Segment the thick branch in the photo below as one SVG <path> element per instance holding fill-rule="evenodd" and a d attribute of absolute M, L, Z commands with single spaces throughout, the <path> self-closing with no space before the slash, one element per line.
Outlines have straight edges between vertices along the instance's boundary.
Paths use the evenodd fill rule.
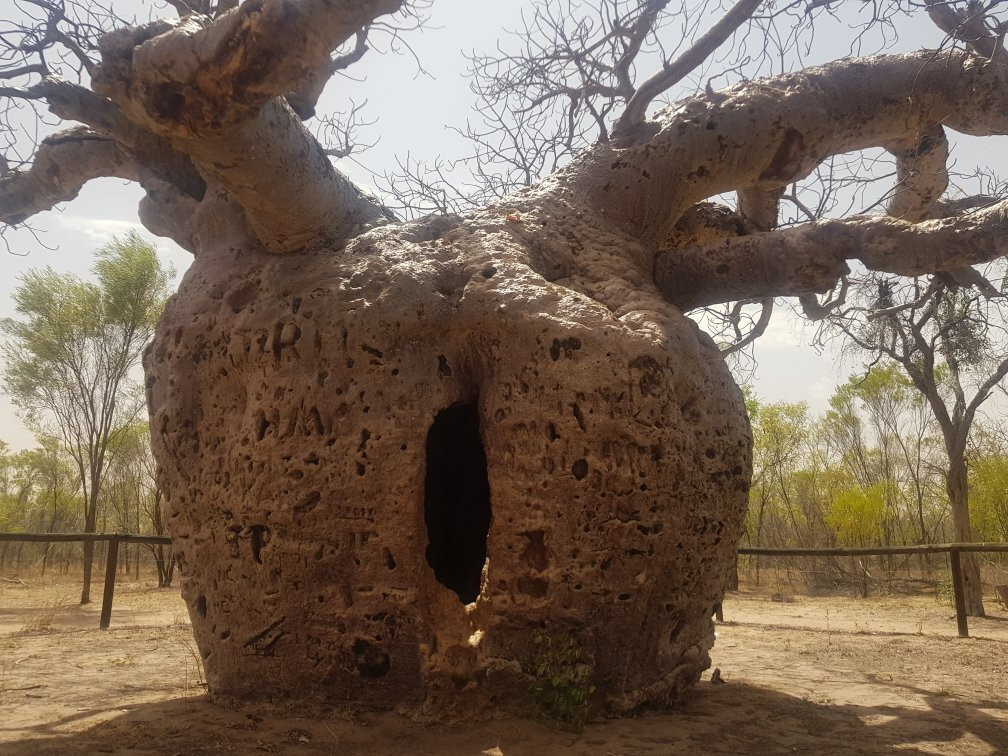
<path fill-rule="evenodd" d="M 738 190 L 737 197 L 739 214 L 753 226 L 758 231 L 771 231 L 777 226 L 780 201 L 783 194 L 783 187 L 769 191 L 753 187 Z"/>
<path fill-rule="evenodd" d="M 275 97 L 299 90 L 322 72 L 330 73 L 330 53 L 376 18 L 400 9 L 403 0 L 263 0 L 244 3 L 211 21 L 202 16 L 189 16 L 167 28 L 159 26 L 151 37 L 151 31 L 135 30 L 106 38 L 102 46 L 102 61 L 93 78 L 94 88 L 120 101 L 115 92 L 124 88 L 145 101 L 146 109 L 165 122 L 177 120 L 194 133 L 210 131 L 252 117 L 265 103 Z"/>
<path fill-rule="evenodd" d="M 324 151 L 281 96 L 299 90 L 321 72 L 331 74 L 331 51 L 377 16 L 399 9 L 402 0 L 264 0 L 246 3 L 212 21 L 204 16 L 189 16 L 176 23 L 161 22 L 108 36 L 102 42 L 102 62 L 92 82 L 96 90 L 118 104 L 129 119 L 166 139 L 176 149 L 190 157 L 207 180 L 223 185 L 243 208 L 252 227 L 268 251 L 283 253 L 314 247 L 337 247 L 364 227 L 386 218 L 384 209 L 333 168 Z"/>
<path fill-rule="evenodd" d="M 32 165 L 28 170 L 11 172 L 0 179 L 0 222 L 12 225 L 20 223 L 34 214 L 52 209 L 58 203 L 74 199 L 87 181 L 104 176 L 113 176 L 138 181 L 138 173 L 132 160 L 115 141 L 84 128 L 77 128 L 47 137 L 38 148 Z"/>
<path fill-rule="evenodd" d="M 943 128 L 937 125 L 931 133 L 925 133 L 913 144 L 905 145 L 898 148 L 890 145 L 889 150 L 897 159 L 897 185 L 887 205 L 887 212 L 891 215 L 908 221 L 915 222 L 925 219 L 948 187 L 949 182 L 947 164 L 949 153 L 949 145 Z"/>
<path fill-rule="evenodd" d="M 940 123 L 972 135 L 1008 134 L 1008 84 L 1005 67 L 962 52 L 925 52 L 841 61 L 776 78 L 737 85 L 721 93 L 695 98 L 659 113 L 650 140 L 623 150 L 600 144 L 570 167 L 566 175 L 588 190 L 588 201 L 624 230 L 657 247 L 666 238 L 683 211 L 699 201 L 723 192 L 751 188 L 772 191 L 803 177 L 829 156 L 876 146 L 917 144 Z"/>
<path fill-rule="evenodd" d="M 171 146 L 167 140 L 129 121 L 113 103 L 83 87 L 56 77 L 47 77 L 26 91 L 32 98 L 44 100 L 52 113 L 63 119 L 84 123 L 94 132 L 114 140 L 133 155 L 135 164 L 142 173 L 141 183 L 146 185 L 148 179 L 170 183 L 180 192 L 194 198 L 201 197 L 205 188 L 204 182 L 189 158 Z"/>
<path fill-rule="evenodd" d="M 331 60 L 327 56 L 324 67 L 308 76 L 295 91 L 286 93 L 286 98 L 294 111 L 305 121 L 315 116 L 315 108 L 327 82 L 335 72 L 346 68 L 361 59 L 368 50 L 367 42 L 368 28 L 359 29 L 356 35 L 355 45 L 352 50 Z"/>
<path fill-rule="evenodd" d="M 249 223 L 267 249 L 277 254 L 307 249 L 339 246 L 367 226 L 385 220 L 388 214 L 377 201 L 366 195 L 332 166 L 324 150 L 283 98 L 276 98 L 263 107 L 256 117 L 236 125 L 223 136 L 178 141 L 180 149 L 190 155 L 208 178 L 223 185 L 244 209 Z"/>
<path fill-rule="evenodd" d="M 667 299 L 684 310 L 744 298 L 796 295 L 829 290 L 849 270 L 845 260 L 857 259 L 869 269 L 910 276 L 958 269 L 1008 254 L 1008 200 L 985 210 L 951 219 L 930 221 L 914 224 L 884 216 L 865 216 L 812 223 L 789 229 L 738 237 L 714 246 L 681 248 L 664 253 L 656 259 L 655 281 Z"/>

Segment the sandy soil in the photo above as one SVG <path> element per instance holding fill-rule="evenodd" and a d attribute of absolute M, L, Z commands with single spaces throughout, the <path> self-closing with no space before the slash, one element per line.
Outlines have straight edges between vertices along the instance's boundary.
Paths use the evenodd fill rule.
<path fill-rule="evenodd" d="M 220 753 L 459 754 L 534 754 L 807 753 L 820 754 L 892 753 L 1008 754 L 1008 611 L 990 597 L 990 618 L 970 621 L 972 639 L 957 639 L 952 609 L 931 597 L 854 599 L 797 597 L 776 601 L 746 592 L 729 596 L 713 656 L 726 684 L 713 684 L 708 672 L 688 701 L 671 711 L 589 724 L 581 733 L 561 732 L 531 721 L 511 719 L 451 727 L 424 727 L 400 716 L 355 711 L 352 706 L 307 714 L 294 708 L 264 704 L 237 707 L 213 703 L 206 697 L 184 606 L 176 592 L 127 583 L 118 586 L 111 630 L 97 631 L 99 606 L 77 607 L 75 584 L 44 583 L 27 578 L 28 585 L 0 581 L 0 752 L 7 754 L 69 753 L 170 754 Z"/>

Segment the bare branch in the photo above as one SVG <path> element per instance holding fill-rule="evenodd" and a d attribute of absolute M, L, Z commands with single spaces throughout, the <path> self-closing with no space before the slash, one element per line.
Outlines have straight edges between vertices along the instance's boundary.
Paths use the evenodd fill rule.
<path fill-rule="evenodd" d="M 761 305 L 760 315 L 747 334 L 743 335 L 737 325 L 740 315 L 741 306 L 746 302 L 740 301 L 733 310 L 733 314 L 736 325 L 737 340 L 731 344 L 721 349 L 722 355 L 726 356 L 739 352 L 754 342 L 763 335 L 770 322 L 773 311 L 774 299 L 770 297 L 756 301 Z"/>
<path fill-rule="evenodd" d="M 34 214 L 52 209 L 56 204 L 75 198 L 85 183 L 92 179 L 105 176 L 115 176 L 136 181 L 139 176 L 135 165 L 116 142 L 84 127 L 58 133 L 45 139 L 40 146 L 30 169 L 23 171 L 13 171 L 0 178 L 0 222 L 12 225 L 18 224 Z"/>
<path fill-rule="evenodd" d="M 993 59 L 1003 40 L 1004 30 L 998 34 L 992 34 L 985 25 L 986 10 L 981 3 L 970 2 L 962 11 L 955 8 L 946 0 L 926 0 L 925 4 L 928 14 L 934 23 L 951 37 L 967 44 L 969 48 L 989 59 Z"/>
<path fill-rule="evenodd" d="M 634 146 L 621 149 L 601 144 L 573 164 L 565 174 L 582 187 L 588 185 L 587 199 L 594 209 L 649 245 L 658 246 L 666 239 L 683 211 L 700 200 L 728 191 L 751 188 L 774 190 L 808 174 L 828 156 L 870 147 L 904 143 L 934 131 L 938 123 L 972 135 L 1008 134 L 1008 77 L 1002 64 L 985 64 L 966 52 L 937 53 L 927 52 L 842 61 L 762 81 L 741 84 L 716 95 L 695 98 L 658 113 L 655 135 Z"/>
<path fill-rule="evenodd" d="M 642 83 L 628 102 L 624 111 L 613 130 L 618 135 L 627 132 L 642 123 L 645 119 L 647 108 L 654 99 L 683 79 L 699 66 L 719 47 L 746 21 L 751 17 L 763 0 L 739 0 L 733 7 L 686 51 L 673 62 L 663 66 L 662 70 Z"/>
<path fill-rule="evenodd" d="M 869 269 L 910 276 L 940 271 L 954 270 L 1008 254 L 1008 200 L 988 209 L 952 219 L 929 221 L 913 224 L 888 217 L 862 216 L 839 220 L 827 220 L 783 230 L 728 239 L 716 246 L 682 248 L 661 254 L 656 260 L 655 281 L 665 296 L 682 310 L 741 298 L 803 294 L 830 289 L 849 270 L 845 260 L 857 259 Z"/>
<path fill-rule="evenodd" d="M 357 131 L 360 127 L 373 126 L 377 120 L 364 121 L 359 114 L 367 104 L 367 99 L 360 104 L 354 103 L 351 99 L 349 112 L 338 112 L 323 119 L 318 130 L 319 140 L 325 148 L 325 155 L 339 159 L 347 157 L 355 153 L 359 153 L 375 146 L 377 140 L 369 143 L 361 141 L 357 135 Z"/>

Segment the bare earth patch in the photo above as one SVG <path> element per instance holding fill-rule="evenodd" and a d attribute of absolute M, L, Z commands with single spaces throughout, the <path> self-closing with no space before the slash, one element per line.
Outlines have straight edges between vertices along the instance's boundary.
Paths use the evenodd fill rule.
<path fill-rule="evenodd" d="M 551 754 L 786 753 L 844 754 L 893 752 L 971 754 L 1008 753 L 1008 612 L 991 596 L 987 602 L 990 618 L 970 621 L 971 639 L 956 639 L 953 611 L 931 597 L 854 599 L 796 597 L 778 601 L 744 592 L 728 597 L 712 656 L 726 684 L 712 684 L 709 671 L 686 703 L 672 711 L 592 723 L 580 733 L 561 732 L 530 720 L 508 719 L 453 727 L 420 725 L 398 715 L 357 711 L 352 704 L 328 710 L 268 704 L 232 705 L 213 703 L 203 694 L 202 677 L 184 605 L 176 592 L 127 583 L 118 586 L 111 630 L 97 631 L 99 604 L 79 608 L 75 583 L 43 583 L 26 577 L 27 585 L 0 581 L 0 751 L 6 754 L 68 753 L 167 754 L 216 753 L 465 754 Z"/>

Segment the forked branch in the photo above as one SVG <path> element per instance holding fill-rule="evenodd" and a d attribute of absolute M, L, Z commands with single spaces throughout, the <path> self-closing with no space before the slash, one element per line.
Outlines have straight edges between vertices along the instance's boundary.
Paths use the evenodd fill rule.
<path fill-rule="evenodd" d="M 879 146 L 905 152 L 914 144 L 915 162 L 907 161 L 903 175 L 914 178 L 917 194 L 908 194 L 906 205 L 916 213 L 932 204 L 944 174 L 936 165 L 944 153 L 935 136 L 939 123 L 971 135 L 1008 134 L 1008 75 L 1003 65 L 984 61 L 967 52 L 924 52 L 842 61 L 766 80 L 741 84 L 719 93 L 691 99 L 660 112 L 650 138 L 642 132 L 639 144 L 621 149 L 600 144 L 568 170 L 572 181 L 588 187 L 588 200 L 595 210 L 649 245 L 660 247 L 686 208 L 718 193 L 751 189 L 773 192 L 807 175 L 831 155 Z"/>

